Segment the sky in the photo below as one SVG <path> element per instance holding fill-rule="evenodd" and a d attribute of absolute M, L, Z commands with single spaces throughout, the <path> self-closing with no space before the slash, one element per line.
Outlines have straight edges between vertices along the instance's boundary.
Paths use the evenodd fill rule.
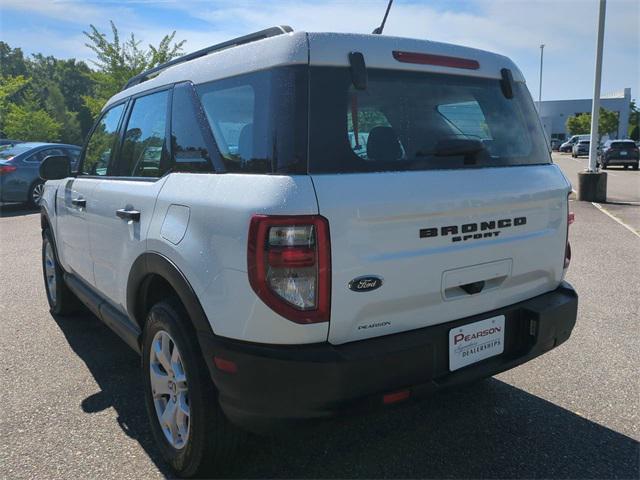
<path fill-rule="evenodd" d="M 176 40 L 187 40 L 184 50 L 188 52 L 234 37 L 275 25 L 286 24 L 297 30 L 370 33 L 381 21 L 388 0 L 281 0 L 119 0 L 88 1 L 78 0 L 3 0 L 0 4 L 0 39 L 28 54 L 35 53 L 92 61 L 94 55 L 85 45 L 84 31 L 92 24 L 102 31 L 109 32 L 109 20 L 114 20 L 123 38 L 131 32 L 145 44 L 156 44 L 167 33 L 176 30 Z M 540 45 L 545 43 L 542 100 L 590 98 L 593 92 L 598 0 L 395 0 L 385 28 L 384 34 L 426 39 L 469 46 L 500 53 L 512 58 L 524 74 L 533 97 L 537 100 L 540 62 Z M 602 94 L 617 92 L 626 87 L 632 87 L 632 97 L 637 98 L 640 91 L 640 0 L 608 0 L 607 8 L 602 85 Z"/>

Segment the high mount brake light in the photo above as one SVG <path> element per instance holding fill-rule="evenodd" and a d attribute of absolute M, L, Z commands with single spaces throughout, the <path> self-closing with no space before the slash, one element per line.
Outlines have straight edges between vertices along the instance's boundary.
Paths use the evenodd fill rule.
<path fill-rule="evenodd" d="M 331 273 L 329 224 L 325 217 L 316 215 L 284 216 L 254 215 L 250 221 L 247 258 L 249 280 L 252 288 L 265 304 L 282 316 L 296 323 L 306 324 L 330 321 L 330 279 Z"/>
<path fill-rule="evenodd" d="M 415 52 L 393 51 L 392 54 L 397 61 L 404 63 L 408 63 L 449 67 L 476 70 L 480 68 L 479 62 L 475 60 L 441 55 L 429 54 Z"/>

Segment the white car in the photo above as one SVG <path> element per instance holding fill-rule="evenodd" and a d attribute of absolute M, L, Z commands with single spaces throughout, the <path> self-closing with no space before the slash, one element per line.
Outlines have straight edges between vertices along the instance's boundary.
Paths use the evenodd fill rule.
<path fill-rule="evenodd" d="M 236 425 L 256 432 L 355 410 L 360 406 L 392 404 L 513 368 L 567 341 L 576 322 L 577 294 L 563 279 L 571 257 L 568 242 L 570 184 L 551 159 L 535 109 L 521 73 L 509 58 L 475 49 L 420 40 L 372 35 L 293 32 L 289 27 L 276 27 L 191 54 L 139 75 L 107 102 L 85 145 L 79 173 L 72 177 L 66 157 L 48 157 L 40 171 L 47 180 L 42 202 L 43 268 L 49 305 L 54 314 L 70 313 L 80 300 L 142 356 L 144 389 L 152 430 L 165 459 L 180 476 L 203 475 L 229 460 L 237 435 Z"/>

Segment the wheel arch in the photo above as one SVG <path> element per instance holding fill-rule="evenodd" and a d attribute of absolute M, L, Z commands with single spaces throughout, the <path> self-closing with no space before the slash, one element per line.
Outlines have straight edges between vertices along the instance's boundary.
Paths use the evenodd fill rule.
<path fill-rule="evenodd" d="M 147 314 L 155 300 L 163 299 L 168 290 L 176 294 L 189 316 L 194 328 L 198 332 L 213 333 L 211 326 L 208 321 L 201 304 L 195 292 L 183 273 L 168 257 L 156 252 L 146 252 L 138 257 L 133 264 L 128 277 L 126 297 L 127 301 L 127 313 L 143 330 Z"/>

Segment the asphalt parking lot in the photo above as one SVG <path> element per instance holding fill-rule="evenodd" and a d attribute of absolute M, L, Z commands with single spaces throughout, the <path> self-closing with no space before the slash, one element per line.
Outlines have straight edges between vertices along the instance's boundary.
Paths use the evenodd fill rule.
<path fill-rule="evenodd" d="M 639 478 L 640 463 L 640 384 L 638 376 L 640 305 L 640 237 L 589 203 L 571 202 L 577 218 L 570 232 L 574 258 L 568 276 L 580 295 L 579 319 L 571 339 L 561 347 L 529 363 L 491 379 L 457 390 L 440 394 L 420 403 L 412 403 L 349 419 L 332 420 L 312 430 L 271 438 L 250 437 L 242 447 L 235 467 L 224 476 L 240 478 Z M 40 269 L 40 231 L 38 214 L 15 206 L 4 206 L 0 218 L 0 339 L 2 414 L 0 418 L 0 478 L 160 478 L 169 474 L 154 445 L 143 406 L 138 357 L 92 315 L 55 319 L 48 312 Z M 640 206 L 626 205 L 631 213 Z"/>

